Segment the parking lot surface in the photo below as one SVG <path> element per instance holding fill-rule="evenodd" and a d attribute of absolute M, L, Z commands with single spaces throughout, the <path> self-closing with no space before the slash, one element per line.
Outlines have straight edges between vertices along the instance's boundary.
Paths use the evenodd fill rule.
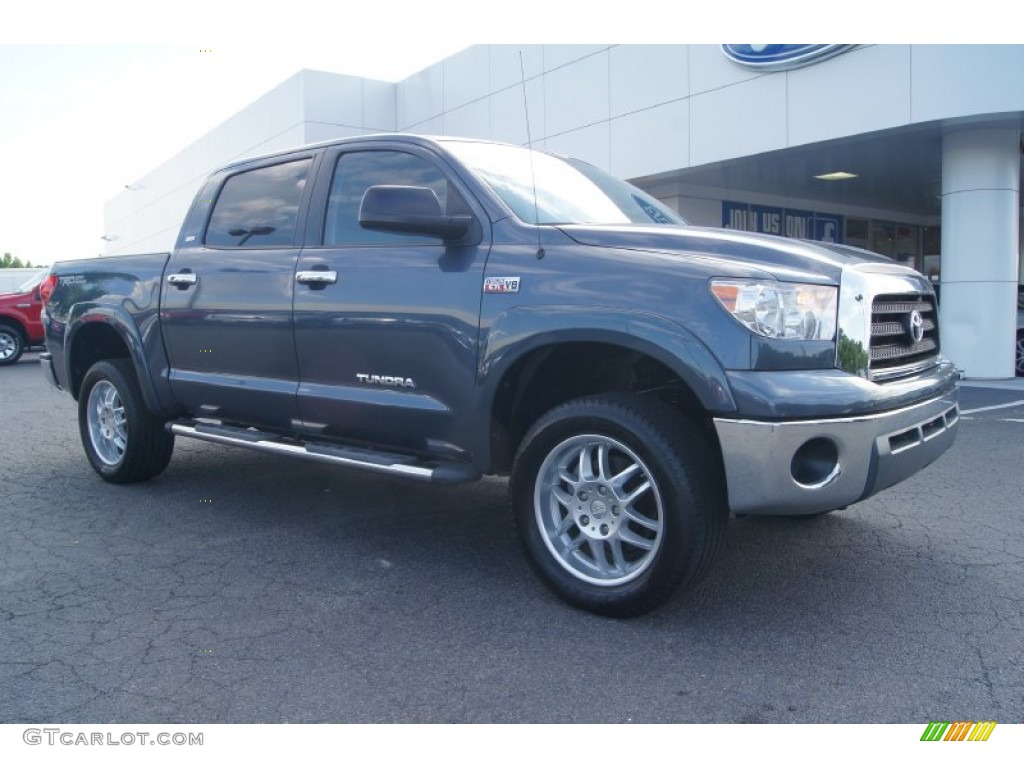
<path fill-rule="evenodd" d="M 652 615 L 626 622 L 574 611 L 549 595 L 530 573 L 511 531 L 504 481 L 490 479 L 473 486 L 438 488 L 179 439 L 170 468 L 156 480 L 135 486 L 106 485 L 90 469 L 79 443 L 74 401 L 45 385 L 34 354 L 0 373 L 0 451 L 0 722 L 737 722 L 926 722 L 933 720 L 1024 721 L 1024 390 L 962 389 L 962 426 L 955 448 L 910 481 L 844 511 L 813 520 L 732 519 L 726 551 L 702 585 Z"/>

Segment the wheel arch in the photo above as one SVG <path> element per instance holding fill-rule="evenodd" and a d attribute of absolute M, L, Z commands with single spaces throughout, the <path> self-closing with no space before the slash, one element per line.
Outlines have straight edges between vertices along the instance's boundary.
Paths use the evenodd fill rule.
<path fill-rule="evenodd" d="M 77 400 L 79 396 L 83 380 L 90 367 L 100 360 L 126 358 L 130 361 L 138 382 L 141 394 L 148 409 L 155 414 L 169 414 L 169 410 L 160 397 L 151 374 L 152 343 L 146 344 L 131 316 L 110 306 L 95 305 L 88 307 L 76 307 L 77 311 L 68 324 L 64 349 L 69 393 Z M 157 337 L 157 357 L 163 357 L 162 341 Z"/>
<path fill-rule="evenodd" d="M 4 325 L 12 327 L 19 332 L 25 345 L 29 345 L 29 335 L 26 327 L 23 321 L 17 316 L 10 314 L 0 314 L 0 326 Z"/>
<path fill-rule="evenodd" d="M 708 414 L 734 412 L 736 407 L 723 369 L 708 349 L 690 332 L 665 318 L 626 311 L 589 312 L 587 325 L 569 325 L 581 315 L 548 310 L 526 313 L 512 311 L 490 330 L 479 374 L 481 412 L 487 415 L 485 435 L 478 436 L 480 450 L 490 473 L 503 474 L 509 470 L 517 447 L 532 423 L 547 410 L 573 398 L 612 391 L 629 392 L 653 392 L 699 422 L 707 422 L 709 437 L 718 445 Z M 541 333 L 528 333 L 529 327 L 545 326 Z"/>

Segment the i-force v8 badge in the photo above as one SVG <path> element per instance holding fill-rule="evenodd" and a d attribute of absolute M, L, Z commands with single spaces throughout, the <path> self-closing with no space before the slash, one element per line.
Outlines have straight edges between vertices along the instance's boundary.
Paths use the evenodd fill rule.
<path fill-rule="evenodd" d="M 520 288 L 520 277 L 516 276 L 514 277 L 491 277 L 485 278 L 483 289 L 484 294 L 499 294 L 518 293 Z"/>

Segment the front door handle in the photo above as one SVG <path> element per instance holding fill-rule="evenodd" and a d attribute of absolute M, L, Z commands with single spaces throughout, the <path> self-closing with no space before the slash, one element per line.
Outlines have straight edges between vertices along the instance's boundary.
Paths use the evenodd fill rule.
<path fill-rule="evenodd" d="M 168 283 L 176 286 L 180 289 L 183 290 L 197 283 L 198 279 L 197 275 L 191 272 L 181 272 L 169 275 L 168 275 L 166 279 Z"/>
<path fill-rule="evenodd" d="M 296 282 L 315 288 L 321 288 L 329 284 L 335 284 L 337 281 L 337 272 L 333 270 L 309 270 L 307 271 L 298 271 L 295 276 Z"/>

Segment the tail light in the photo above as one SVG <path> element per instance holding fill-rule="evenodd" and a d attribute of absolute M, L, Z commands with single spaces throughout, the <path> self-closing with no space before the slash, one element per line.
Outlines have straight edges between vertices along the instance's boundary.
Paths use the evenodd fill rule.
<path fill-rule="evenodd" d="M 39 285 L 39 292 L 40 298 L 44 305 L 48 304 L 57 285 L 58 281 L 58 277 L 53 274 L 48 274 Z"/>

